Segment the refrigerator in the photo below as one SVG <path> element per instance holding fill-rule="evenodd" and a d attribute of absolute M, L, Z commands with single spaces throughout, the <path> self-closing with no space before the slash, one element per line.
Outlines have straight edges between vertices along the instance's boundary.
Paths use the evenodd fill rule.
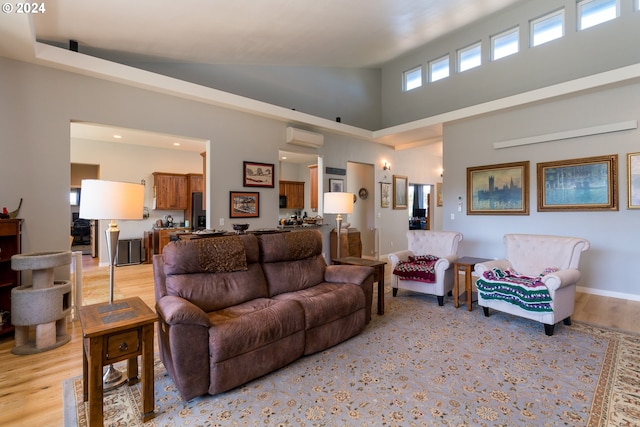
<path fill-rule="evenodd" d="M 193 192 L 191 198 L 192 196 L 192 215 L 191 222 L 193 230 L 202 230 L 206 228 L 206 212 L 203 208 L 203 192 Z"/>

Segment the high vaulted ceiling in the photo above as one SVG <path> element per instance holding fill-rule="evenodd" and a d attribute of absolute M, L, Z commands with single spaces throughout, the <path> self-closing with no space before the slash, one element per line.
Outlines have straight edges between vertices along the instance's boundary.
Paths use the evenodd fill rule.
<path fill-rule="evenodd" d="M 474 21 L 523 0 L 224 0 L 58 0 L 45 3 L 47 12 L 33 15 L 35 33 L 38 40 L 67 44 L 71 40 L 76 40 L 82 48 L 104 50 L 124 54 L 130 59 L 138 57 L 216 64 L 267 64 L 346 67 L 373 67 L 390 60 Z"/>
<path fill-rule="evenodd" d="M 639 66 L 626 67 L 607 73 L 519 94 L 382 129 L 364 129 L 296 111 L 112 62 L 121 54 L 126 61 L 153 60 L 235 64 L 268 64 L 355 67 L 374 67 L 395 58 L 478 19 L 527 0 L 160 0 L 54 0 L 41 3 L 47 10 L 37 14 L 15 13 L 12 9 L 16 3 L 5 3 L 0 18 L 0 56 L 36 64 L 261 116 L 322 132 L 336 133 L 401 149 L 442 141 L 442 127 L 445 123 L 637 77 L 640 73 Z M 67 49 L 70 40 L 78 41 L 81 55 Z M 91 50 L 109 55 L 111 62 L 94 57 Z"/>

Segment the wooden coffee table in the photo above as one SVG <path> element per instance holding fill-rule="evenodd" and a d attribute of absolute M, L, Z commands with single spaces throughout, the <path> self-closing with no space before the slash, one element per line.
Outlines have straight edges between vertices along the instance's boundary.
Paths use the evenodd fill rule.
<path fill-rule="evenodd" d="M 384 279 L 385 275 L 384 271 L 386 262 L 354 257 L 344 257 L 332 260 L 333 264 L 342 265 L 368 266 L 374 268 L 374 279 L 378 284 L 378 296 L 377 315 L 384 315 Z"/>
<path fill-rule="evenodd" d="M 141 355 L 142 369 L 142 421 L 146 422 L 154 417 L 154 398 L 153 345 L 154 335 L 153 326 L 158 316 L 138 297 L 114 301 L 113 304 L 103 303 L 79 307 L 79 314 L 83 336 L 83 400 L 88 402 L 89 411 L 88 418 L 89 426 L 103 426 L 103 366 L 123 360 L 128 360 L 127 367 L 128 384 L 132 385 L 138 382 L 138 367 L 137 356 Z"/>
<path fill-rule="evenodd" d="M 472 311 L 473 296 L 472 293 L 472 274 L 475 264 L 488 261 L 491 259 L 464 256 L 464 257 L 459 258 L 453 263 L 454 269 L 454 287 L 453 291 L 454 297 L 454 307 L 459 308 L 459 275 L 461 268 L 465 273 L 465 289 L 468 311 Z"/>

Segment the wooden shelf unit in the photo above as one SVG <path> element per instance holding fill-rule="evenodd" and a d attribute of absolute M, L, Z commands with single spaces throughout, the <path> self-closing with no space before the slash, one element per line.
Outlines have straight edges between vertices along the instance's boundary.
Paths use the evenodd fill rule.
<path fill-rule="evenodd" d="M 11 312 L 11 290 L 20 284 L 20 272 L 11 269 L 11 256 L 21 253 L 21 231 L 22 219 L 0 219 L 0 312 Z M 15 330 L 8 317 L 0 327 L 0 336 L 10 333 Z"/>

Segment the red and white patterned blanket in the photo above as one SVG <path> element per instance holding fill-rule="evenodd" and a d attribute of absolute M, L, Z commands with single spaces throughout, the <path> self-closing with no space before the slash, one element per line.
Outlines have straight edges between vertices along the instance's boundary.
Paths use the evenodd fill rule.
<path fill-rule="evenodd" d="M 439 258 L 437 256 L 429 255 L 423 255 L 419 256 L 411 256 L 408 261 L 400 261 L 395 267 L 393 273 L 402 280 L 411 280 L 431 283 L 435 283 L 435 264 Z"/>

